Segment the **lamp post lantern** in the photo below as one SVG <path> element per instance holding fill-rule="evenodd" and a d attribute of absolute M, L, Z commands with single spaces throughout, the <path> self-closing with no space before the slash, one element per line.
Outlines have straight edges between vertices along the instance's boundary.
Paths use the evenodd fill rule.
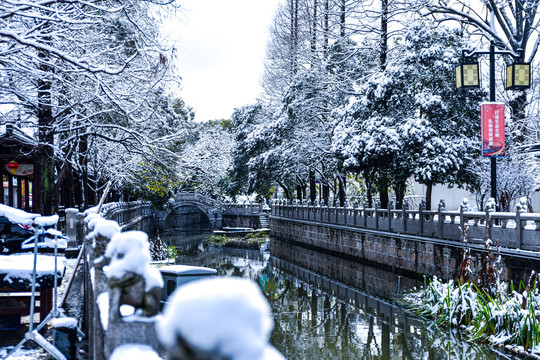
<path fill-rule="evenodd" d="M 463 58 L 469 58 L 475 55 L 480 55 L 484 54 L 489 55 L 489 73 L 490 77 L 489 92 L 489 101 L 494 104 L 496 100 L 495 75 L 495 55 L 508 55 L 518 60 L 522 54 L 517 54 L 511 51 L 496 51 L 494 41 L 491 41 L 489 51 L 476 51 L 468 52 L 463 49 Z M 524 63 L 513 63 L 507 67 L 507 78 L 506 89 L 524 89 L 530 87 L 530 64 Z M 464 70 L 466 66 L 470 66 L 475 63 L 470 61 L 466 61 L 456 67 L 456 84 L 457 88 L 464 88 L 479 87 L 479 81 L 474 82 L 474 76 L 469 75 L 465 76 Z M 496 157 L 504 156 L 504 152 L 489 154 L 483 151 L 484 156 L 490 156 L 491 166 L 491 197 L 497 202 L 497 176 L 496 178 L 497 168 Z M 472 74 L 473 68 L 468 71 Z M 504 121 L 502 128 L 504 133 Z M 476 62 L 476 69 L 478 69 L 478 65 Z"/>

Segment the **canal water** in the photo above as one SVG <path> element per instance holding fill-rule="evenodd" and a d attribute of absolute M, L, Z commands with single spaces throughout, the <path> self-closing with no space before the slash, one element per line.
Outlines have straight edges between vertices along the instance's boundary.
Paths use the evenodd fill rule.
<path fill-rule="evenodd" d="M 486 359 L 515 359 L 509 355 L 482 345 L 469 343 L 454 330 L 442 329 L 409 313 L 395 303 L 396 293 L 421 285 L 416 281 L 345 259 L 289 244 L 273 239 L 258 250 L 237 249 L 204 244 L 203 240 L 210 234 L 199 233 L 180 235 L 161 239 L 167 243 L 175 246 L 179 255 L 177 263 L 210 267 L 218 271 L 219 276 L 242 276 L 258 282 L 272 307 L 275 324 L 271 342 L 288 359 Z"/>

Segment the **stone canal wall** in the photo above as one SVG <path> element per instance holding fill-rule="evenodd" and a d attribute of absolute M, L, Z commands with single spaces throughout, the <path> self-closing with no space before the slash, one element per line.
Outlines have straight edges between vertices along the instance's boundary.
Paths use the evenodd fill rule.
<path fill-rule="evenodd" d="M 335 282 L 341 283 L 340 287 L 350 287 L 349 291 L 356 289 L 372 294 L 376 294 L 379 298 L 392 299 L 402 290 L 423 286 L 423 281 L 404 276 L 398 276 L 394 273 L 361 263 L 352 258 L 347 258 L 333 255 L 327 252 L 322 252 L 303 246 L 299 246 L 273 238 L 271 244 L 271 250 L 273 266 L 286 271 L 302 280 L 318 286 L 319 288 L 326 289 L 329 294 L 336 295 L 342 293 L 344 289 L 337 289 Z"/>
<path fill-rule="evenodd" d="M 399 274 L 413 278 L 420 279 L 425 275 L 430 276 L 434 275 L 444 279 L 453 279 L 459 276 L 458 270 L 462 257 L 462 245 L 461 241 L 434 238 L 430 237 L 404 234 L 314 221 L 296 219 L 278 215 L 278 210 L 273 208 L 274 214 L 271 218 L 271 234 L 281 240 L 349 259 L 359 263 L 389 271 L 395 276 Z M 532 270 L 540 270 L 540 254 L 537 252 L 501 247 L 499 251 L 501 256 L 501 280 L 518 282 L 527 280 Z M 473 272 L 473 280 L 477 280 L 485 251 L 483 243 L 473 242 L 469 246 L 473 260 L 471 267 Z"/>

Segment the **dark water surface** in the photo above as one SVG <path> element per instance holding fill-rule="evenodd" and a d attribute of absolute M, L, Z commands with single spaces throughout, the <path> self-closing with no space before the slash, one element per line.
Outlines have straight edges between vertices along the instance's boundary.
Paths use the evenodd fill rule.
<path fill-rule="evenodd" d="M 259 283 L 272 307 L 275 325 L 271 340 L 272 344 L 289 359 L 493 359 L 513 359 L 513 357 L 484 346 L 468 343 L 456 331 L 442 329 L 407 312 L 393 301 L 398 291 L 422 285 L 413 280 L 351 261 L 289 244 L 273 239 L 260 250 L 249 250 L 203 245 L 202 241 L 208 234 L 187 234 L 162 239 L 166 242 L 176 246 L 179 256 L 178 263 L 211 267 L 218 270 L 219 276 L 235 276 L 248 277 Z"/>

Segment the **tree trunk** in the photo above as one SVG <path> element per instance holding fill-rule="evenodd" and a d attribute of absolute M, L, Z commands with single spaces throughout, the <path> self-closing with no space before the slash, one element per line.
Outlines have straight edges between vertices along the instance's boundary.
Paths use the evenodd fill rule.
<path fill-rule="evenodd" d="M 278 182 L 278 183 L 282 188 L 284 192 L 285 196 L 286 199 L 289 200 L 291 199 L 291 196 L 289 191 L 287 187 L 279 181 Z"/>
<path fill-rule="evenodd" d="M 522 145 L 526 143 L 527 135 L 527 129 L 526 116 L 525 112 L 527 100 L 527 94 L 525 90 L 521 90 L 517 96 L 509 102 L 509 106 L 511 107 L 512 111 L 512 131 L 514 146 Z"/>
<path fill-rule="evenodd" d="M 380 66 L 383 71 L 386 69 L 387 56 L 388 50 L 388 0 L 381 0 L 381 32 L 380 55 Z"/>
<path fill-rule="evenodd" d="M 388 185 L 386 181 L 383 181 L 378 187 L 380 198 L 380 204 L 382 209 L 386 209 L 388 208 L 389 200 L 388 189 Z"/>
<path fill-rule="evenodd" d="M 309 182 L 310 200 L 312 204 L 314 204 L 316 200 L 317 193 L 316 188 L 316 183 L 315 174 L 313 170 L 310 170 L 309 173 Z"/>
<path fill-rule="evenodd" d="M 40 144 L 38 148 L 38 179 L 39 189 L 35 194 L 41 194 L 36 197 L 37 212 L 43 215 L 51 215 L 55 213 L 55 178 L 54 155 L 53 147 L 54 139 L 52 132 L 52 125 L 53 119 L 51 101 L 51 90 L 52 84 L 48 79 L 40 78 L 37 83 L 38 87 L 37 92 L 38 101 L 37 114 L 39 129 L 39 140 Z M 51 70 L 47 65 L 42 65 L 44 72 L 50 72 Z M 46 54 L 40 51 L 39 58 L 47 58 Z"/>
<path fill-rule="evenodd" d="M 427 185 L 426 183 L 426 209 L 424 210 L 431 210 L 432 194 L 433 185 L 432 183 L 428 183 Z"/>
<path fill-rule="evenodd" d="M 402 209 L 403 207 L 403 203 L 405 195 L 406 187 L 406 180 L 398 180 L 394 185 L 394 190 L 396 197 L 396 209 Z"/>
<path fill-rule="evenodd" d="M 363 172 L 365 184 L 366 184 L 366 188 L 367 204 L 368 208 L 372 208 L 373 206 L 373 200 L 372 195 L 373 187 L 373 183 L 370 172 L 369 170 L 364 170 Z"/>
<path fill-rule="evenodd" d="M 329 32 L 330 34 L 329 27 L 329 0 L 325 0 L 324 21 L 323 42 L 323 56 L 326 60 L 329 44 Z"/>
<path fill-rule="evenodd" d="M 339 183 L 339 190 L 338 194 L 339 198 L 339 206 L 343 207 L 345 205 L 346 195 L 346 180 L 344 177 L 340 176 L 339 177 L 338 179 Z"/>
<path fill-rule="evenodd" d="M 297 186 L 296 184 L 296 190 L 297 198 L 300 202 L 301 201 L 303 200 L 302 193 L 302 187 L 299 183 Z"/>
<path fill-rule="evenodd" d="M 340 22 L 340 35 L 343 39 L 345 37 L 346 31 L 346 26 L 345 22 L 346 18 L 346 0 L 341 0 Z"/>
<path fill-rule="evenodd" d="M 330 189 L 329 184 L 325 181 L 322 186 L 323 188 L 322 190 L 323 200 L 325 204 L 325 205 L 329 205 L 329 201 Z"/>
<path fill-rule="evenodd" d="M 82 202 L 80 203 L 84 208 L 88 208 L 90 204 L 90 189 L 88 169 L 88 135 L 84 135 L 80 137 L 79 150 L 79 161 L 81 165 L 82 169 L 81 180 L 81 186 Z"/>

